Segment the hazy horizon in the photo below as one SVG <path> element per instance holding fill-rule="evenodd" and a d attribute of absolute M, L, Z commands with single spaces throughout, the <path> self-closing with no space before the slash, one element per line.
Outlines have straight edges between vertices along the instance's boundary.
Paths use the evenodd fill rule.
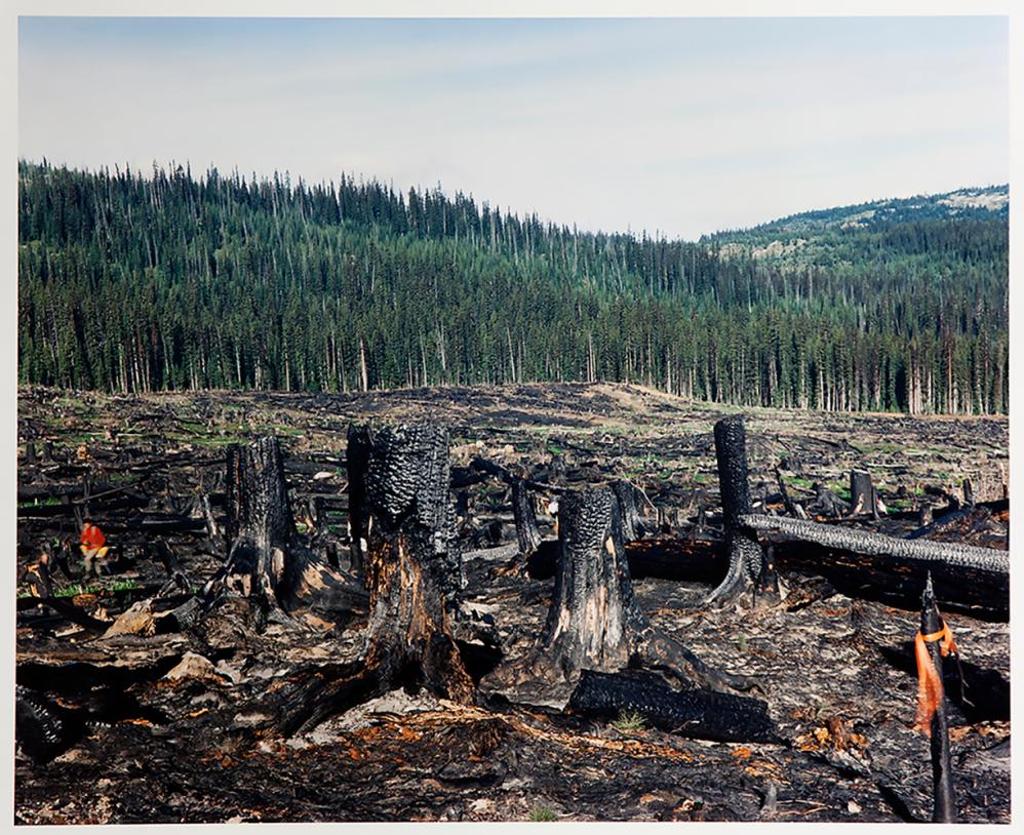
<path fill-rule="evenodd" d="M 821 18 L 523 19 L 504 20 L 29 18 L 19 24 L 19 157 L 92 170 L 126 164 L 146 174 L 156 164 L 270 177 L 276 171 L 313 184 L 347 175 L 384 182 L 405 193 L 410 186 L 470 194 L 480 203 L 587 231 L 646 233 L 690 240 L 807 211 L 1005 183 L 1009 180 L 1008 27 L 1005 17 Z"/>

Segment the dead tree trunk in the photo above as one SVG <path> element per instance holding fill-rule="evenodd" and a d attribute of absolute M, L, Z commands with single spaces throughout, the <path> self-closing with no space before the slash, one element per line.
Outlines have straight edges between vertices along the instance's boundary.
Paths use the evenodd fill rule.
<path fill-rule="evenodd" d="M 729 568 L 725 578 L 711 593 L 705 602 L 718 605 L 728 602 L 753 589 L 764 569 L 763 553 L 755 534 L 740 520 L 753 511 L 749 490 L 745 443 L 745 429 L 742 415 L 719 420 L 714 426 L 714 433 L 727 552 L 729 557 Z"/>
<path fill-rule="evenodd" d="M 360 512 L 365 533 L 365 578 L 370 597 L 366 646 L 358 662 L 299 673 L 280 707 L 278 729 L 287 734 L 310 728 L 353 705 L 400 686 L 424 687 L 435 693 L 459 701 L 471 701 L 474 688 L 453 638 L 452 627 L 463 582 L 461 556 L 456 545 L 453 510 L 449 497 L 448 431 L 432 423 L 375 430 L 363 427 L 349 431 L 365 444 L 365 471 L 351 484 L 362 484 Z"/>
<path fill-rule="evenodd" d="M 319 560 L 298 538 L 291 511 L 280 446 L 275 437 L 265 437 L 245 447 L 234 445 L 228 448 L 227 509 L 226 531 L 230 547 L 224 568 L 207 587 L 206 596 L 210 597 L 220 582 L 226 589 L 257 601 L 264 618 L 288 621 L 287 613 L 308 607 L 314 614 L 337 618 L 365 608 L 366 595 L 353 581 Z"/>
<path fill-rule="evenodd" d="M 647 665 L 671 677 L 686 690 L 692 711 L 694 701 L 709 700 L 711 691 L 726 692 L 733 689 L 750 689 L 750 680 L 712 670 L 683 645 L 652 627 L 634 598 L 623 542 L 618 503 L 611 489 L 603 488 L 585 491 L 568 491 L 560 497 L 559 555 L 553 597 L 539 645 L 521 662 L 500 667 L 481 682 L 481 690 L 518 702 L 564 709 L 585 672 L 618 673 L 631 666 Z M 648 696 L 620 681 L 609 691 L 597 695 L 590 681 L 585 699 L 576 705 L 593 704 L 604 710 L 613 702 L 625 709 L 633 699 L 645 704 Z M 736 697 L 744 709 L 763 715 L 764 704 Z"/>

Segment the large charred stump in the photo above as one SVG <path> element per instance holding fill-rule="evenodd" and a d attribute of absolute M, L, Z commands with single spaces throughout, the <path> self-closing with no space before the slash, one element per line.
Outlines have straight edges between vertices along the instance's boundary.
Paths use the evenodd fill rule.
<path fill-rule="evenodd" d="M 228 449 L 227 518 L 225 529 L 230 544 L 223 572 L 206 588 L 207 597 L 220 582 L 225 589 L 256 601 L 264 618 L 288 621 L 288 613 L 307 608 L 315 615 L 323 615 L 337 621 L 353 611 L 365 610 L 366 595 L 354 582 L 319 559 L 298 537 L 291 512 L 280 446 L 275 437 L 264 437 L 245 447 L 234 445 Z"/>
<path fill-rule="evenodd" d="M 359 661 L 313 672 L 283 702 L 278 728 L 286 734 L 309 728 L 355 704 L 400 686 L 424 687 L 438 695 L 462 702 L 471 701 L 474 685 L 463 664 L 452 631 L 463 581 L 461 558 L 456 542 L 453 509 L 449 497 L 448 431 L 431 423 L 374 430 L 364 427 L 354 431 L 366 442 L 366 468 L 362 475 L 362 517 L 365 533 L 365 579 L 370 598 L 366 645 Z"/>
<path fill-rule="evenodd" d="M 711 669 L 683 645 L 652 627 L 634 598 L 622 537 L 619 504 L 610 488 L 565 492 L 560 498 L 559 556 L 552 602 L 539 643 L 523 661 L 503 666 L 480 682 L 483 690 L 513 701 L 564 709 L 584 672 L 619 673 L 631 667 L 648 666 L 672 678 L 690 694 L 687 698 L 699 701 L 711 690 L 749 689 L 751 681 Z M 600 704 L 603 710 L 612 701 L 627 707 L 630 698 L 648 699 L 626 684 L 616 684 L 606 695 L 595 695 L 591 687 L 581 704 Z M 764 704 L 747 700 L 752 711 L 764 713 Z"/>
<path fill-rule="evenodd" d="M 745 429 L 742 415 L 719 420 L 714 426 L 714 435 L 727 551 L 729 558 L 729 566 L 726 576 L 705 601 L 710 604 L 723 604 L 753 590 L 764 569 L 762 550 L 753 531 L 743 523 L 742 518 L 753 511 L 749 488 L 745 441 Z"/>

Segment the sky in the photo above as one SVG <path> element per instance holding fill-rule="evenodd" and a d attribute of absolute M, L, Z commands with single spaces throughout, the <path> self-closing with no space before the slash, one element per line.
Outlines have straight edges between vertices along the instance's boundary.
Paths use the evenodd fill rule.
<path fill-rule="evenodd" d="M 19 156 L 82 167 L 189 163 L 194 174 L 209 167 L 265 175 L 277 170 L 308 181 L 337 180 L 342 172 L 389 182 L 397 188 L 441 186 L 506 209 L 589 230 L 645 232 L 692 239 L 714 231 L 748 226 L 804 210 L 1005 182 L 1009 179 L 1008 23 L 1000 17 L 550 19 L 488 20 L 117 18 L 21 17 L 19 24 Z"/>

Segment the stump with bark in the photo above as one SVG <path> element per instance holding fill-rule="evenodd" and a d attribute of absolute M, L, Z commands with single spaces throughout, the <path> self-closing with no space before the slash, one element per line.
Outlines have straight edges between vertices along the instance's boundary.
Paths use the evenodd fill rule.
<path fill-rule="evenodd" d="M 369 598 L 369 618 L 365 648 L 356 662 L 301 671 L 294 676 L 278 707 L 278 729 L 287 734 L 310 728 L 354 705 L 398 687 L 425 688 L 438 695 L 462 702 L 471 701 L 474 686 L 460 656 L 452 631 L 463 581 L 461 558 L 456 542 L 454 512 L 449 493 L 448 432 L 430 423 L 375 430 L 364 426 L 349 431 L 365 451 L 364 470 L 349 485 L 361 484 L 359 511 L 365 536 L 365 577 Z"/>
<path fill-rule="evenodd" d="M 753 686 L 750 680 L 711 669 L 683 645 L 651 625 L 634 598 L 628 564 L 625 555 L 619 504 L 611 488 L 564 492 L 560 499 L 559 555 L 552 601 L 540 641 L 524 659 L 503 665 L 481 681 L 481 691 L 512 701 L 561 709 L 570 702 L 584 672 L 614 674 L 645 665 L 672 679 L 686 694 L 677 694 L 692 712 L 699 703 L 703 710 L 738 710 L 759 720 L 739 723 L 751 734 L 763 734 L 766 719 L 764 703 L 736 696 L 723 701 L 716 695 Z M 655 691 L 630 677 L 588 678 L 585 693 L 575 700 L 576 707 L 592 706 L 601 713 L 612 706 L 627 707 L 651 703 Z M 668 685 L 649 706 L 653 710 L 672 712 L 661 700 L 674 698 Z"/>
<path fill-rule="evenodd" d="M 289 614 L 306 609 L 315 617 L 337 622 L 347 620 L 353 611 L 365 610 L 366 595 L 357 583 L 319 559 L 297 536 L 290 505 L 280 446 L 276 437 L 264 437 L 244 447 L 235 445 L 228 448 L 227 515 L 225 529 L 229 553 L 224 566 L 205 591 L 208 598 L 221 588 L 253 600 L 258 606 L 262 617 L 268 620 L 290 622 Z"/>

